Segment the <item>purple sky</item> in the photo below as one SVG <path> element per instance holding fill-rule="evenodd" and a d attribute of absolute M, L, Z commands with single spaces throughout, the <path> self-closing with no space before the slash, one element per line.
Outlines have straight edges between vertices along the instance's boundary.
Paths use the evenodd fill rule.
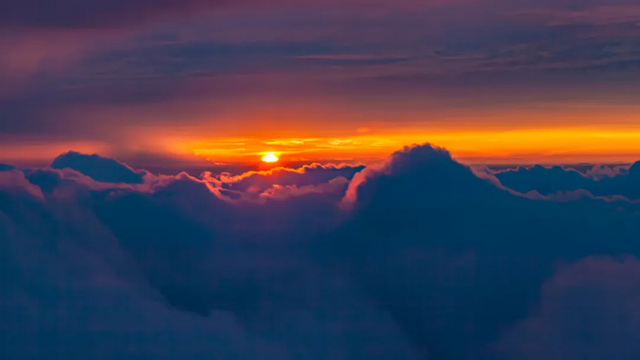
<path fill-rule="evenodd" d="M 199 149 L 217 160 L 253 156 L 271 141 L 318 139 L 323 145 L 333 139 L 350 139 L 367 149 L 358 152 L 345 147 L 324 153 L 320 144 L 290 152 L 300 158 L 379 158 L 408 142 L 430 141 L 428 132 L 446 132 L 441 142 L 456 154 L 467 155 L 469 146 L 477 149 L 475 157 L 494 157 L 510 149 L 508 143 L 499 149 L 479 146 L 477 141 L 460 145 L 449 138 L 463 131 L 517 131 L 588 128 L 603 132 L 632 131 L 637 128 L 640 55 L 640 7 L 635 0 L 560 0 L 430 1 L 398 0 L 294 1 L 239 1 L 169 0 L 155 1 L 7 0 L 0 5 L 0 89 L 0 160 L 48 159 L 69 148 L 127 158 L 141 153 L 191 155 Z M 586 135 L 578 139 L 620 161 L 640 154 L 640 148 L 599 142 Z M 563 154 L 563 149 L 549 148 L 527 155 L 526 148 L 507 154 L 540 159 L 543 151 Z M 210 145 L 245 140 L 243 147 Z M 392 138 L 393 144 L 375 147 L 384 138 Z M 355 139 L 367 132 L 372 138 Z M 585 151 L 582 160 L 594 157 Z"/>

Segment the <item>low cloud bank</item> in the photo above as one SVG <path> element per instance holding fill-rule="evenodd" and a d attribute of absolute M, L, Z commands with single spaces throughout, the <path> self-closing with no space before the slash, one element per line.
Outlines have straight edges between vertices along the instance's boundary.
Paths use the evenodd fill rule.
<path fill-rule="evenodd" d="M 596 196 L 613 196 L 617 195 L 632 199 L 640 199 L 640 162 L 628 167 L 617 166 L 613 167 L 598 165 L 583 173 L 573 169 L 559 166 L 545 167 L 539 165 L 495 172 L 495 177 L 505 186 L 519 192 L 524 193 L 535 191 L 543 195 L 555 194 L 561 192 L 568 192 L 580 190 L 585 190 Z"/>

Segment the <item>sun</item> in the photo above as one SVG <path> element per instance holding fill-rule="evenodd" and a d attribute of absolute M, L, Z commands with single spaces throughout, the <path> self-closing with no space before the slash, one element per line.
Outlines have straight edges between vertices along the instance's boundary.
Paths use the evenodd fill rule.
<path fill-rule="evenodd" d="M 266 153 L 262 158 L 263 163 L 264 162 L 271 163 L 277 162 L 279 160 L 275 153 Z"/>

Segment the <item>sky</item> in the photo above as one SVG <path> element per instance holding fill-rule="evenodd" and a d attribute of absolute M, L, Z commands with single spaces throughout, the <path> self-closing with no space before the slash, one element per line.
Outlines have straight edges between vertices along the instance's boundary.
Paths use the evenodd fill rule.
<path fill-rule="evenodd" d="M 635 0 L 0 0 L 0 359 L 334 360 L 441 360 L 640 359 L 640 4 Z"/>
<path fill-rule="evenodd" d="M 569 163 L 630 163 L 640 158 L 640 50 L 640 6 L 634 0 L 345 0 L 341 1 L 175 0 L 150 1 L 8 0 L 0 4 L 0 108 L 0 161 L 23 164 L 47 164 L 56 156 L 69 150 L 102 154 L 146 166 L 173 161 L 230 163 L 259 161 L 265 152 L 275 152 L 286 161 L 378 161 L 405 145 L 428 142 L 448 148 L 455 158 L 470 163 L 498 164 Z"/>

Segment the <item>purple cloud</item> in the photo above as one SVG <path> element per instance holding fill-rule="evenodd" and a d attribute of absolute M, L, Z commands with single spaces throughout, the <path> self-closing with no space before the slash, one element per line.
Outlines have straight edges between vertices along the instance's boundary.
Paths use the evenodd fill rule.
<path fill-rule="evenodd" d="M 590 257 L 562 269 L 543 285 L 540 302 L 529 318 L 520 322 L 504 334 L 496 346 L 506 358 L 521 359 L 540 359 L 545 358 L 582 359 L 586 358 L 601 359 L 632 359 L 640 356 L 640 309 L 637 304 L 640 297 L 640 288 L 637 283 L 640 278 L 640 264 L 636 258 L 630 257 L 618 259 Z"/>
<path fill-rule="evenodd" d="M 273 185 L 288 186 L 307 186 L 320 185 L 328 182 L 333 179 L 340 177 L 350 180 L 356 174 L 366 168 L 362 165 L 337 164 L 321 164 L 316 163 L 309 165 L 305 165 L 298 169 L 281 167 L 276 168 L 266 171 L 254 171 L 235 176 L 223 174 L 219 178 L 223 187 L 243 192 L 248 192 L 261 193 L 268 189 Z"/>
<path fill-rule="evenodd" d="M 100 0 L 89 2 L 78 0 L 58 0 L 54 1 L 38 0 L 28 0 L 22 1 L 8 0 L 0 8 L 0 25 L 9 26 L 26 26 L 64 28 L 96 28 L 123 25 L 135 25 L 152 18 L 190 14 L 209 9 L 214 9 L 226 6 L 231 2 L 224 0 L 188 0 L 184 1 L 172 0 L 159 0 L 152 3 L 140 0 L 126 1 L 119 0 L 115 1 Z"/>

